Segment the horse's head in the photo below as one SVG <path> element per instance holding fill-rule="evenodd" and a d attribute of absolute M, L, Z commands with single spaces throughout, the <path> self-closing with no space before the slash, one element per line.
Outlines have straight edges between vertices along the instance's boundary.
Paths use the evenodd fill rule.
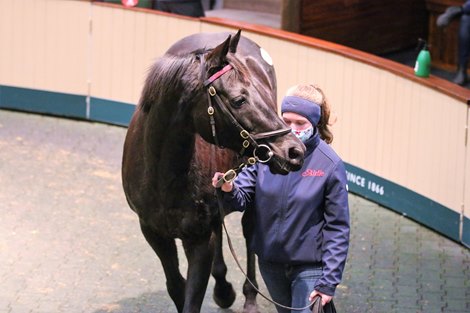
<path fill-rule="evenodd" d="M 273 173 L 286 174 L 290 171 L 299 170 L 302 166 L 305 149 L 304 145 L 295 137 L 276 113 L 275 87 L 262 69 L 272 65 L 255 63 L 265 61 L 253 58 L 245 53 L 237 53 L 237 49 L 240 39 L 240 31 L 234 37 L 230 36 L 222 43 L 213 49 L 199 55 L 204 96 L 200 97 L 196 110 L 193 110 L 196 131 L 207 141 L 217 145 L 229 148 L 256 161 L 267 163 Z"/>

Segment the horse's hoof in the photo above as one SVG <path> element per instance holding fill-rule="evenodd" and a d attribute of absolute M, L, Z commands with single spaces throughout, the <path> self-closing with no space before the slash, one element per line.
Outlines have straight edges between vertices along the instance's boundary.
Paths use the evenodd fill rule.
<path fill-rule="evenodd" d="M 220 307 L 224 309 L 228 308 L 234 303 L 236 296 L 236 295 L 231 283 L 227 283 L 223 285 L 219 284 L 216 284 L 214 288 L 213 298 L 216 304 Z"/>
<path fill-rule="evenodd" d="M 259 309 L 258 311 L 258 307 L 257 305 L 255 301 L 255 303 L 251 303 L 245 302 L 243 310 L 243 313 L 260 313 Z"/>

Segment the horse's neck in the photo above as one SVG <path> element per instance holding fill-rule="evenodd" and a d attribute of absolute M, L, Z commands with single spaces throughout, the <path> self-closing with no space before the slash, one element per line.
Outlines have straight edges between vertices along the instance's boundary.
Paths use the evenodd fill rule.
<path fill-rule="evenodd" d="M 150 157 L 148 166 L 155 170 L 160 179 L 171 179 L 175 176 L 180 175 L 187 175 L 190 167 L 191 158 L 194 152 L 194 147 L 195 135 L 191 127 L 192 123 L 186 118 L 175 119 L 171 118 L 173 112 L 166 110 L 160 110 L 160 112 L 150 113 L 146 133 L 146 141 L 145 146 L 148 150 L 147 153 Z"/>

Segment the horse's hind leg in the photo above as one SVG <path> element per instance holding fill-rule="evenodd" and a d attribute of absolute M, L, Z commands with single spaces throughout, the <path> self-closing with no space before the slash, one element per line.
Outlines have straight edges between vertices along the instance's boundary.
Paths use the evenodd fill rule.
<path fill-rule="evenodd" d="M 246 244 L 247 262 L 247 271 L 246 269 L 247 277 L 243 286 L 243 293 L 245 297 L 245 302 L 244 306 L 243 313 L 259 313 L 257 304 L 256 297 L 258 293 L 251 283 L 258 289 L 258 284 L 256 278 L 256 257 L 254 253 L 250 251 L 250 243 L 251 233 L 253 230 L 253 220 L 250 216 L 248 212 L 245 212 L 242 218 L 242 226 Z"/>
<path fill-rule="evenodd" d="M 254 253 L 249 251 L 247 246 L 247 275 L 248 279 L 246 279 L 243 285 L 243 293 L 245 296 L 244 313 L 259 313 L 256 298 L 258 291 L 249 283 L 248 278 L 258 289 L 258 284 L 256 280 L 256 257 Z"/>
<path fill-rule="evenodd" d="M 183 310 L 185 299 L 185 280 L 180 273 L 176 245 L 174 239 L 164 238 L 155 233 L 152 229 L 141 222 L 141 229 L 144 236 L 147 241 L 156 253 L 160 260 L 165 273 L 167 290 L 170 296 L 177 308 L 178 312 L 182 312 Z"/>
<path fill-rule="evenodd" d="M 217 305 L 222 308 L 227 308 L 231 306 L 235 300 L 236 295 L 234 290 L 232 284 L 226 280 L 227 268 L 224 260 L 222 248 L 222 228 L 218 227 L 216 231 L 214 259 L 212 267 L 212 275 L 215 279 L 215 283 L 213 295 L 213 298 Z"/>

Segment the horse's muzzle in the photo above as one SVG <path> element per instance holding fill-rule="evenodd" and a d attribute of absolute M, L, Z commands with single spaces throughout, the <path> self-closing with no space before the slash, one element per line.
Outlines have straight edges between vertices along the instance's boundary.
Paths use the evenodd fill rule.
<path fill-rule="evenodd" d="M 271 172 L 275 174 L 287 175 L 290 171 L 291 172 L 297 171 L 301 169 L 304 161 L 304 150 L 298 147 L 290 147 L 286 157 L 282 157 L 276 154 L 272 157 L 269 163 Z"/>

